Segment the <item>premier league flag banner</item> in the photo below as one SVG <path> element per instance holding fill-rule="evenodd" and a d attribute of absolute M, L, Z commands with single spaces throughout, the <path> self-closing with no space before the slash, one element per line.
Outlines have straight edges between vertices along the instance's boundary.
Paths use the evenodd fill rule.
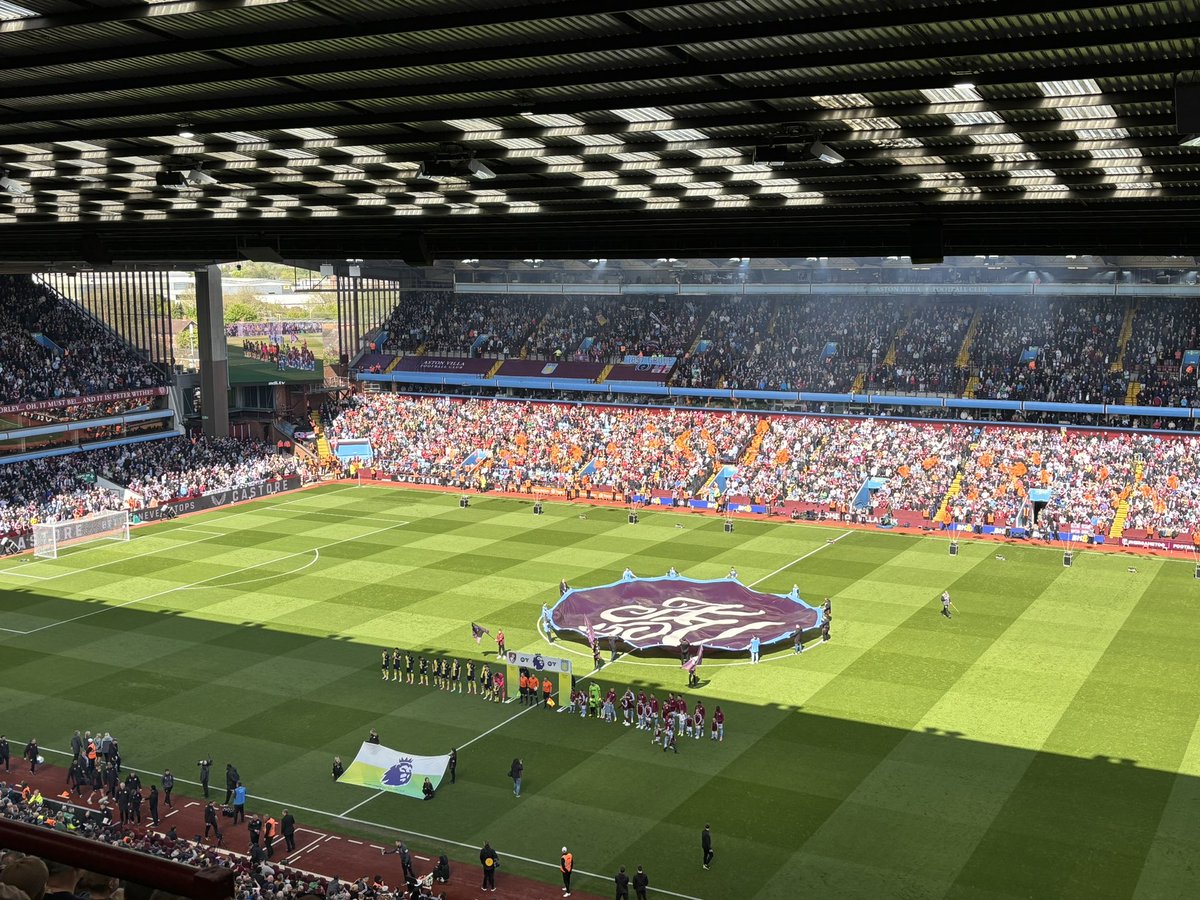
<path fill-rule="evenodd" d="M 364 742 L 354 760 L 339 779 L 339 783 L 356 785 L 417 798 L 423 798 L 422 790 L 425 778 L 429 778 L 436 790 L 449 763 L 449 756 L 419 756 L 398 751 L 381 745 Z"/>

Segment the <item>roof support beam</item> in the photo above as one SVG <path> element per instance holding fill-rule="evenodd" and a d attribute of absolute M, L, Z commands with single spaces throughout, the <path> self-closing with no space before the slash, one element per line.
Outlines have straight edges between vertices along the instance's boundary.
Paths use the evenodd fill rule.
<path fill-rule="evenodd" d="M 97 108 L 69 110 L 39 109 L 0 119 L 0 143 L 44 143 L 50 141 L 122 139 L 173 134 L 181 116 L 186 116 L 197 133 L 270 130 L 301 127 L 332 128 L 342 126 L 363 128 L 365 115 L 360 111 L 320 112 L 289 109 L 268 114 L 259 109 L 243 113 L 227 110 L 209 117 L 194 116 L 178 104 L 160 104 L 159 122 L 115 125 L 109 116 L 125 115 L 142 117 L 155 114 L 144 105 L 125 109 L 106 108 L 104 123 L 96 123 Z M 768 84 L 731 89 L 664 91 L 653 96 L 659 106 L 686 105 L 789 99 L 807 95 L 888 92 L 946 87 L 945 75 L 927 75 Z M 431 121 L 452 118 L 490 118 L 516 115 L 519 107 L 532 106 L 535 112 L 572 114 L 607 111 L 634 101 L 634 97 L 609 94 L 562 101 L 521 103 L 491 100 L 482 105 L 460 106 L 435 101 L 422 106 L 398 104 L 395 109 L 375 109 L 370 118 L 376 121 Z M 1172 79 L 1182 63 L 1171 58 L 1014 69 L 972 75 L 977 85 L 1000 85 L 1052 79 L 1113 78 L 1156 75 Z M 275 103 L 302 104 L 304 97 L 275 96 Z M 371 143 L 371 136 L 360 131 L 361 142 Z M 476 89 L 481 97 L 487 87 L 481 83 Z"/>
<path fill-rule="evenodd" d="M 849 66 L 905 64 L 926 59 L 930 49 L 923 42 L 907 46 L 753 58 L 737 58 L 610 69 L 547 72 L 531 76 L 501 76 L 478 80 L 406 84 L 394 78 L 368 87 L 339 87 L 331 90 L 301 89 L 283 92 L 272 82 L 270 92 L 190 96 L 185 100 L 121 105 L 110 95 L 119 90 L 112 81 L 98 80 L 86 84 L 70 83 L 65 88 L 38 86 L 53 93 L 27 94 L 17 85 L 5 89 L 5 99 L 39 97 L 95 95 L 95 102 L 104 102 L 104 118 L 156 115 L 194 115 L 229 110 L 266 108 L 303 103 L 328 103 L 422 98 L 571 87 L 610 89 L 618 85 L 666 79 L 690 79 L 722 76 L 737 79 L 740 84 L 751 76 L 785 70 L 803 70 Z M 1115 27 L 1107 31 L 1090 31 L 943 44 L 938 47 L 942 60 L 967 59 L 975 67 L 987 70 L 990 66 L 979 58 L 1003 54 L 1022 54 L 1029 60 L 1035 53 L 1097 47 L 1111 44 L 1138 46 L 1144 56 L 1158 56 L 1148 45 L 1164 39 L 1161 25 L 1140 27 Z M 85 106 L 60 108 L 48 105 L 29 111 L 0 114 L 0 126 L 42 121 L 47 117 L 63 120 L 87 119 L 96 115 L 96 107 L 90 100 Z M 1172 38 L 1179 41 L 1200 38 L 1200 20 L 1172 25 Z M 442 52 L 416 63 L 405 57 L 403 67 L 444 65 L 451 54 Z M 310 64 L 303 62 L 278 75 L 263 74 L 262 78 L 301 77 L 309 73 Z M 168 88 L 175 83 L 172 76 L 160 76 L 138 86 Z M 232 70 L 223 81 L 258 77 L 253 71 Z M 328 72 L 354 71 L 342 58 L 328 64 Z M 1054 60 L 1045 60 L 1044 69 L 1054 70 Z M 949 76 L 940 75 L 943 87 Z M 1038 79 L 1054 77 L 1043 72 Z"/>
<path fill-rule="evenodd" d="M 567 127 L 498 127 L 487 138 L 468 140 L 463 130 L 419 131 L 412 129 L 374 131 L 369 138 L 371 145 L 381 147 L 381 161 L 397 162 L 412 158 L 412 154 L 387 151 L 390 145 L 461 143 L 478 151 L 484 158 L 496 139 L 524 139 L 559 141 L 563 135 L 628 134 L 631 138 L 644 137 L 653 130 L 682 129 L 758 129 L 741 136 L 722 131 L 719 138 L 732 147 L 740 140 L 746 143 L 769 143 L 800 126 L 810 126 L 814 134 L 842 124 L 845 120 L 885 117 L 944 115 L 953 113 L 1050 111 L 1106 105 L 1150 104 L 1168 102 L 1174 97 L 1169 88 L 1091 95 L 1001 99 L 978 102 L 911 104 L 837 109 L 752 111 L 744 113 L 722 112 L 654 122 L 606 121 Z M 268 150 L 303 149 L 335 162 L 351 162 L 349 157 L 338 152 L 339 147 L 362 145 L 362 137 L 308 138 L 275 136 L 268 142 L 246 145 L 215 134 L 200 134 L 195 144 L 171 145 L 157 143 L 87 151 L 58 145 L 36 153 L 12 151 L 0 145 L 0 164 L 73 160 L 112 160 L 133 156 L 168 160 L 231 151 L 266 159 Z M 765 126 L 779 126 L 778 136 L 761 130 Z"/>
<path fill-rule="evenodd" d="M 321 60 L 252 65 L 194 72 L 100 78 L 85 84 L 54 80 L 12 85 L 4 91 L 5 98 L 48 98 L 89 93 L 102 94 L 159 87 L 212 86 L 249 80 L 307 77 L 350 72 L 369 74 L 379 69 L 394 70 L 451 65 L 477 65 L 553 59 L 599 49 L 609 52 L 723 44 L 731 38 L 728 25 L 663 32 L 644 29 L 632 33 L 524 44 L 404 53 L 397 62 L 397 54 L 347 59 L 339 55 Z M 1076 35 L 1050 34 L 943 43 L 940 48 L 946 56 L 955 58 L 1097 46 L 1113 43 L 1136 44 L 1162 38 L 1161 25 L 1134 27 L 1117 21 Z M 857 47 L 783 57 L 766 55 L 760 59 L 738 58 L 737 73 L 713 71 L 720 63 L 699 63 L 687 57 L 667 69 L 680 68 L 679 77 L 692 77 L 700 66 L 706 75 L 728 75 L 767 70 L 893 63 L 927 55 L 927 44 L 920 39 L 920 31 L 914 28 L 910 45 L 868 49 Z M 742 23 L 736 29 L 737 40 L 764 39 L 790 35 L 841 34 L 847 30 L 843 23 L 831 28 L 812 27 L 808 19 Z M 648 68 L 627 76 L 620 70 L 604 70 L 598 73 L 629 81 L 653 76 Z M 924 24 L 944 23 L 936 10 L 922 9 Z M 321 39 L 345 38 L 345 28 L 325 29 Z M 974 18 L 955 10 L 952 19 Z M 876 19 L 871 27 L 885 26 L 890 23 Z M 33 64 L 40 68 L 46 65 L 40 57 Z M 173 46 L 162 55 L 176 53 Z M 547 87 L 543 82 L 530 87 Z"/>
<path fill-rule="evenodd" d="M 270 30 L 254 28 L 198 38 L 187 38 L 161 44 L 121 48 L 120 59 L 132 61 L 165 55 L 236 51 L 243 48 L 265 47 L 392 34 L 405 34 L 526 22 L 576 19 L 596 16 L 637 13 L 657 9 L 678 9 L 684 17 L 689 7 L 706 5 L 710 0 L 658 0 L 632 5 L 630 0 L 574 0 L 567 4 L 553 0 L 529 5 L 482 9 L 340 25 L 333 34 L 327 26 Z M 1112 7 L 1113 0 L 1021 0 L 977 0 L 960 5 L 877 12 L 838 12 L 798 17 L 786 23 L 805 32 L 836 32 L 887 26 L 921 26 L 947 21 L 1034 15 Z M 113 57 L 112 47 L 83 47 L 73 50 L 37 54 L 0 63 L 0 71 L 106 61 Z M 85 12 L 42 17 L 18 22 L 42 21 L 51 23 L 41 28 L 90 23 L 98 19 L 83 17 L 107 14 L 111 8 Z M 662 42 L 645 46 L 671 46 L 670 40 L 678 35 L 677 46 L 700 42 L 690 35 L 690 29 L 680 29 L 677 33 L 660 35 Z M 139 4 L 120 7 L 129 19 Z M 206 0 L 215 4 L 224 0 Z"/>

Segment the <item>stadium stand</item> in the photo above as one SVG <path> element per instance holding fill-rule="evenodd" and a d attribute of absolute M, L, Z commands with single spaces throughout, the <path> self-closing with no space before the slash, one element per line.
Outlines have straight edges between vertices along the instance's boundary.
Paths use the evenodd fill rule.
<path fill-rule="evenodd" d="M 37 522 L 63 521 L 103 510 L 129 508 L 128 502 L 118 493 L 80 479 L 84 474 L 99 473 L 140 496 L 134 507 L 154 507 L 165 502 L 255 483 L 269 478 L 297 473 L 296 464 L 291 456 L 279 455 L 271 445 L 227 439 L 212 439 L 177 437 L 63 456 L 0 465 L 0 535 L 14 536 L 25 533 Z"/>
<path fill-rule="evenodd" d="M 390 335 L 384 346 L 360 359 L 359 371 L 386 373 L 397 354 L 426 353 L 612 363 L 627 355 L 661 355 L 679 358 L 670 383 L 680 386 L 717 389 L 887 393 L 1066 403 L 1192 407 L 1199 398 L 1197 364 L 1184 365 L 1185 353 L 1200 348 L 1200 313 L 1177 300 L 1146 299 L 1132 310 L 1129 338 L 1122 343 L 1126 312 L 1123 300 L 1012 297 L 971 300 L 925 296 L 815 296 L 745 297 L 665 302 L 596 295 L 554 299 L 537 295 L 495 295 L 421 291 L 408 293 L 384 326 Z"/>
<path fill-rule="evenodd" d="M 691 386 L 725 386 L 737 388 L 824 391 L 848 391 L 873 360 L 883 357 L 903 315 L 901 306 L 886 299 L 854 297 L 801 298 L 781 298 L 777 301 L 741 299 L 723 301 L 700 334 L 701 342 L 708 341 L 712 345 L 688 358 L 682 369 L 684 382 Z"/>
<path fill-rule="evenodd" d="M 712 472 L 718 461 L 731 462 L 749 439 L 756 421 L 751 415 L 676 409 L 649 411 L 615 407 L 601 408 L 536 402 L 514 403 L 384 394 L 362 398 L 335 420 L 329 432 L 332 441 L 369 436 L 374 447 L 373 469 L 421 483 L 471 487 L 483 482 L 502 490 L 531 491 L 536 487 L 562 490 L 600 485 L 617 492 L 652 491 L 687 496 Z"/>
<path fill-rule="evenodd" d="M 1143 440 L 1129 435 L 1055 429 L 973 428 L 968 463 L 964 470 L 962 490 L 949 507 L 953 521 L 1004 526 L 1030 526 L 1029 515 L 1037 515 L 1037 523 L 1058 532 L 1054 525 L 1087 524 L 1097 533 L 1107 533 L 1132 472 L 1135 451 Z M 1043 507 L 1031 498 L 1031 491 L 1045 490 L 1050 494 Z"/>
<path fill-rule="evenodd" d="M 257 864 L 248 857 L 180 836 L 129 827 L 113 821 L 112 803 L 104 803 L 99 810 L 49 800 L 36 791 L 25 795 L 15 787 L 0 797 L 0 837 L 8 843 L 40 848 L 41 856 L 8 850 L 0 859 L 0 883 L 25 886 L 34 894 L 22 893 L 14 900 L 42 900 L 36 888 L 64 872 L 64 864 L 75 867 L 82 882 L 76 889 L 77 896 L 108 897 L 118 886 L 135 896 L 147 896 L 157 887 L 156 897 L 191 896 L 202 900 L 235 897 L 239 900 L 289 900 L 306 896 L 342 900 L 388 900 L 406 892 L 390 888 L 368 876 L 348 882 L 319 876 L 272 861 Z M 118 872 L 126 876 L 119 878 L 90 871 L 93 867 L 102 873 Z M 41 876 L 37 865 L 24 860 L 44 861 L 45 867 Z"/>
<path fill-rule="evenodd" d="M 980 381 L 977 398 L 1083 403 L 1119 402 L 1126 392 L 1120 380 L 1108 377 L 1124 313 L 1120 301 L 1113 299 L 1093 299 L 1085 307 L 1072 298 L 1054 300 L 1048 303 L 1030 303 L 1024 298 L 985 301 L 984 316 L 974 340 L 970 361 Z"/>
<path fill-rule="evenodd" d="M 11 403 L 76 397 L 107 392 L 159 386 L 164 383 L 163 373 L 140 358 L 111 332 L 89 317 L 79 307 L 29 279 L 0 278 L 0 402 Z"/>
<path fill-rule="evenodd" d="M 926 301 L 915 305 L 907 322 L 901 325 L 888 352 L 872 368 L 866 387 L 872 391 L 919 394 L 962 395 L 967 386 L 968 370 L 957 363 L 975 308 L 975 304 L 953 301 Z"/>
<path fill-rule="evenodd" d="M 1125 535 L 1131 537 L 1170 537 L 1195 533 L 1200 519 L 1200 439 L 1190 435 L 1169 441 L 1144 440 L 1140 444 L 1142 459 L 1142 472 L 1129 497 L 1129 511 L 1125 523 Z"/>
<path fill-rule="evenodd" d="M 1200 440 L 1191 436 L 1154 437 L 1090 430 L 989 426 L 814 416 L 761 416 L 705 410 L 650 409 L 377 394 L 357 398 L 330 426 L 332 439 L 369 438 L 376 449 L 372 473 L 418 483 L 524 492 L 546 490 L 579 495 L 602 486 L 620 496 L 693 498 L 762 504 L 778 511 L 899 514 L 910 524 L 940 522 L 1107 534 L 1122 501 L 1132 496 L 1138 459 L 1151 460 L 1143 489 L 1129 511 L 1133 528 L 1190 533 L 1200 530 L 1194 477 Z"/>
<path fill-rule="evenodd" d="M 1141 301 L 1133 320 L 1132 332 L 1124 353 L 1124 367 L 1127 381 L 1140 385 L 1135 399 L 1140 404 L 1150 406 L 1194 406 L 1198 398 L 1196 366 L 1189 373 L 1182 358 L 1187 351 L 1200 349 L 1200 309 L 1193 303 L 1177 300 L 1150 299 Z"/>

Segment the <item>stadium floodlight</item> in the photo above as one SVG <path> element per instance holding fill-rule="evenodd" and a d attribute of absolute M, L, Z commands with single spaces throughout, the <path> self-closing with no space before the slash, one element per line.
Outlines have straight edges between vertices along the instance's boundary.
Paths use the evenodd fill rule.
<path fill-rule="evenodd" d="M 814 141 L 809 149 L 811 155 L 828 164 L 838 164 L 845 161 L 845 157 L 836 151 L 830 148 L 820 141 Z"/>
<path fill-rule="evenodd" d="M 0 173 L 0 189 L 12 195 L 17 196 L 24 195 L 30 192 L 28 185 L 11 178 L 6 170 Z"/>
<path fill-rule="evenodd" d="M 186 123 L 181 123 L 178 127 L 177 134 L 180 138 L 189 139 L 195 138 L 196 134 L 192 130 L 190 124 Z"/>
<path fill-rule="evenodd" d="M 495 172 L 479 160 L 471 159 L 467 161 L 466 167 L 468 172 L 477 179 L 485 180 L 495 178 L 496 176 Z"/>
<path fill-rule="evenodd" d="M 488 180 L 496 177 L 496 173 L 482 161 L 466 155 L 441 155 L 425 161 L 421 165 L 419 176 L 436 180 L 450 178 Z"/>
<path fill-rule="evenodd" d="M 195 187 L 218 184 L 218 180 L 204 171 L 200 168 L 185 171 L 184 176 L 187 183 Z"/>
<path fill-rule="evenodd" d="M 60 549 L 66 546 L 102 539 L 129 541 L 129 515 L 127 511 L 97 513 L 77 519 L 34 525 L 34 556 L 44 558 L 57 558 Z"/>
<path fill-rule="evenodd" d="M 953 87 L 957 90 L 967 91 L 974 90 L 976 86 L 975 83 L 968 80 L 963 80 L 954 84 Z"/>

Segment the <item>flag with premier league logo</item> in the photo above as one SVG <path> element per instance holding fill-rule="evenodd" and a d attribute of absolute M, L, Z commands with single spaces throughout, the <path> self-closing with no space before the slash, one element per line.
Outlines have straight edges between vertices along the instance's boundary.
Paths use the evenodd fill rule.
<path fill-rule="evenodd" d="M 377 744 L 363 742 L 354 760 L 339 779 L 339 784 L 350 784 L 421 798 L 424 780 L 427 776 L 436 790 L 449 763 L 449 756 L 420 756 L 399 751 Z"/>

